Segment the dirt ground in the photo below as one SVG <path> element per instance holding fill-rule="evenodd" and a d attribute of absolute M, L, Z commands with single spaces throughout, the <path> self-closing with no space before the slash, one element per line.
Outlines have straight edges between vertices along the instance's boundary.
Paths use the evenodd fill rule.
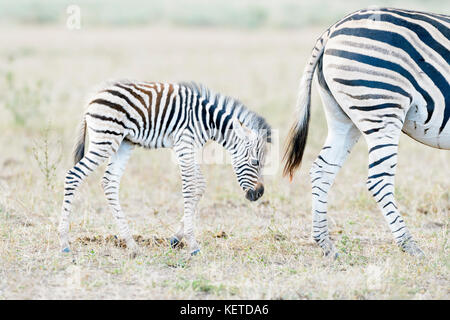
<path fill-rule="evenodd" d="M 79 120 L 89 93 L 104 80 L 119 78 L 166 81 L 195 80 L 225 94 L 237 97 L 249 107 L 264 116 L 279 134 L 272 148 L 280 152 L 292 120 L 299 79 L 309 53 L 323 28 L 292 30 L 236 30 L 181 28 L 85 28 L 71 32 L 63 26 L 0 28 L 0 129 L 0 299 L 360 299 L 450 299 L 448 230 L 450 206 L 450 153 L 446 151 L 429 148 L 405 136 L 401 138 L 396 183 L 397 201 L 408 226 L 426 255 L 426 259 L 418 261 L 402 253 L 395 244 L 384 219 L 366 189 L 367 149 L 364 140 L 359 141 L 340 173 L 330 195 L 329 215 L 331 236 L 341 253 L 340 258 L 334 262 L 324 259 L 320 250 L 311 240 L 309 167 L 321 148 L 327 131 L 321 104 L 314 88 L 312 123 L 303 166 L 292 183 L 281 177 L 281 167 L 265 178 L 265 195 L 257 203 L 249 203 L 244 197 L 229 165 L 210 164 L 203 167 L 208 184 L 196 221 L 197 234 L 202 254 L 187 260 L 187 248 L 171 249 L 166 240 L 175 230 L 182 215 L 181 184 L 177 167 L 171 160 L 171 150 L 136 150 L 129 163 L 121 184 L 121 203 L 143 254 L 130 260 L 119 239 L 114 237 L 118 233 L 99 184 L 104 167 L 89 178 L 75 204 L 71 220 L 72 254 L 60 254 L 57 227 L 62 199 L 64 174 L 72 164 L 71 150 Z"/>

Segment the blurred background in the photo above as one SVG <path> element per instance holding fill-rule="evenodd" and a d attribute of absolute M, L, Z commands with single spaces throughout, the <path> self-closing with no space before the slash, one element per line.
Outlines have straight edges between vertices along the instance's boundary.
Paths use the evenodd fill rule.
<path fill-rule="evenodd" d="M 262 200 L 252 205 L 245 200 L 229 165 L 206 165 L 203 169 L 209 184 L 197 219 L 198 235 L 204 254 L 197 265 L 174 270 L 183 251 L 170 251 L 166 246 L 151 249 L 140 261 L 124 262 L 122 248 L 88 246 L 89 250 L 78 240 L 84 236 L 116 234 L 117 230 L 100 187 L 101 169 L 92 175 L 84 186 L 72 216 L 71 235 L 82 280 L 76 288 L 64 286 L 71 263 L 59 260 L 55 254 L 59 248 L 56 230 L 62 198 L 64 174 L 72 165 L 72 148 L 78 124 L 90 93 L 106 79 L 125 78 L 153 81 L 198 81 L 217 91 L 240 99 L 246 106 L 264 116 L 279 135 L 273 146 L 282 156 L 282 147 L 293 118 L 299 78 L 316 40 L 326 28 L 353 11 L 370 6 L 386 6 L 450 14 L 450 1 L 300 0 L 203 0 L 103 0 L 0 0 L 0 298 L 103 298 L 117 291 L 118 297 L 169 298 L 192 298 L 202 294 L 222 298 L 342 298 L 367 297 L 410 298 L 419 293 L 448 298 L 448 252 L 446 243 L 450 197 L 448 151 L 432 149 L 403 136 L 400 145 L 396 195 L 409 226 L 426 252 L 432 253 L 428 270 L 415 269 L 399 280 L 401 261 L 384 272 L 390 284 L 381 290 L 365 291 L 365 267 L 372 263 L 383 269 L 386 261 L 375 258 L 399 254 L 384 220 L 366 189 L 367 149 L 364 140 L 358 143 L 341 171 L 330 195 L 330 233 L 346 256 L 348 274 L 337 269 L 320 272 L 322 263 L 319 249 L 309 246 L 311 226 L 309 168 L 324 143 L 327 131 L 320 100 L 314 87 L 311 126 L 303 166 L 291 184 L 281 176 L 280 158 L 278 170 L 266 177 L 266 192 Z M 170 150 L 152 151 L 137 149 L 132 156 L 122 181 L 121 200 L 131 226 L 137 235 L 167 237 L 175 230 L 182 215 L 181 187 L 178 169 L 170 160 Z M 211 285 L 199 293 L 197 283 Z M 227 238 L 213 236 L 223 231 Z"/>
<path fill-rule="evenodd" d="M 281 0 L 277 1 L 261 0 L 169 0 L 162 1 L 152 0 L 145 1 L 133 0 L 124 1 L 116 0 L 83 0 L 79 1 L 51 0 L 42 1 L 34 0 L 25 0 L 11 1 L 1 0 L 0 5 L 0 15 L 2 23 L 6 22 L 32 24 L 53 24 L 64 23 L 66 19 L 65 10 L 70 5 L 79 5 L 83 10 L 83 25 L 88 26 L 141 26 L 150 25 L 219 27 L 248 29 L 253 28 L 301 28 L 312 26 L 328 26 L 350 12 L 370 6 L 386 6 L 428 11 L 443 14 L 448 13 L 450 5 L 447 1 L 431 0 L 399 0 L 395 1 L 381 0 L 351 0 L 343 2 L 328 0 L 307 1 L 303 0 Z"/>

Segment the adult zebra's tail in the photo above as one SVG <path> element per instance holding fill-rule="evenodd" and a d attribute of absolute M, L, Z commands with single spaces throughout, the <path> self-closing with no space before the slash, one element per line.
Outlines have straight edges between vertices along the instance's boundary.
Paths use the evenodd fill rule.
<path fill-rule="evenodd" d="M 299 113 L 299 117 L 292 127 L 288 136 L 283 160 L 285 164 L 283 172 L 284 176 L 289 175 L 291 181 L 296 169 L 300 166 L 302 159 L 307 139 L 310 116 L 311 90 L 312 80 L 316 66 L 324 51 L 325 44 L 328 38 L 329 30 L 327 30 L 317 41 L 307 65 L 304 70 L 300 83 L 297 101 L 297 108 Z"/>
<path fill-rule="evenodd" d="M 73 152 L 74 160 L 74 164 L 77 164 L 83 157 L 85 153 L 85 149 L 86 129 L 86 119 L 84 116 L 83 119 L 81 123 L 80 122 L 79 132 L 79 136 L 75 144 Z"/>

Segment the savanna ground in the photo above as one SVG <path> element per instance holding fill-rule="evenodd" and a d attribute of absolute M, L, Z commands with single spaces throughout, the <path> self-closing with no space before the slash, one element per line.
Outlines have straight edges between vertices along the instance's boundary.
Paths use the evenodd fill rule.
<path fill-rule="evenodd" d="M 405 136 L 401 137 L 396 190 L 397 200 L 408 226 L 426 255 L 426 259 L 419 261 L 404 254 L 395 245 L 387 225 L 366 188 L 367 151 L 365 142 L 361 138 L 342 169 L 330 194 L 329 217 L 330 233 L 341 254 L 337 261 L 328 261 L 310 238 L 311 229 L 309 167 L 321 148 L 327 132 L 324 116 L 317 93 L 314 88 L 311 128 L 303 166 L 291 183 L 281 176 L 281 165 L 276 173 L 265 177 L 266 194 L 255 204 L 247 201 L 239 188 L 230 165 L 203 165 L 208 183 L 196 220 L 197 234 L 202 254 L 188 260 L 186 249 L 171 249 L 165 239 L 174 232 L 182 215 L 181 185 L 177 166 L 171 161 L 171 150 L 135 150 L 121 183 L 121 203 L 134 234 L 139 235 L 142 254 L 131 260 L 114 236 L 118 232 L 100 186 L 101 170 L 92 175 L 82 187 L 71 218 L 72 253 L 60 254 L 57 229 L 63 192 L 64 174 L 72 164 L 71 152 L 77 126 L 89 93 L 104 80 L 124 77 L 147 80 L 196 80 L 220 92 L 237 97 L 249 107 L 264 116 L 280 135 L 273 147 L 280 151 L 292 120 L 299 79 L 308 54 L 325 26 L 296 29 L 240 29 L 161 26 L 103 27 L 99 26 L 73 31 L 57 25 L 19 25 L 0 28 L 0 151 L 0 299 L 7 299 L 295 299 L 448 299 L 450 295 L 448 230 L 450 206 L 450 152 L 426 147 Z"/>

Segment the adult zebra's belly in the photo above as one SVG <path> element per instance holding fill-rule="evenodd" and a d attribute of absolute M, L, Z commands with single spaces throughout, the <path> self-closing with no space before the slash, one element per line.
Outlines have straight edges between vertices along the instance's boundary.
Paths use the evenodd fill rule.
<path fill-rule="evenodd" d="M 406 134 L 417 141 L 422 143 L 431 147 L 450 150 L 450 125 L 448 125 L 439 133 L 440 122 L 436 121 L 430 123 L 424 124 L 424 120 L 416 117 L 415 111 L 413 106 L 407 114 L 402 130 Z"/>

